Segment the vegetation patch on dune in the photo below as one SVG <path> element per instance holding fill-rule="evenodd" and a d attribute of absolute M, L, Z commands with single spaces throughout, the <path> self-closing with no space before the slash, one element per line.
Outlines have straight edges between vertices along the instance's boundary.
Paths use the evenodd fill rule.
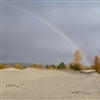
<path fill-rule="evenodd" d="M 60 70 L 63 69 L 69 69 L 83 72 L 87 70 L 93 70 L 94 70 L 100 74 L 100 57 L 99 56 L 95 56 L 94 61 L 94 65 L 89 66 L 87 67 L 82 65 L 81 63 L 82 57 L 82 52 L 81 54 L 80 50 L 76 50 L 74 54 L 74 57 L 73 62 L 69 63 L 67 67 L 66 64 L 63 62 L 62 62 L 58 65 L 57 66 L 53 64 L 49 65 L 46 65 L 45 67 L 39 64 L 34 64 L 30 66 L 28 66 L 28 68 L 32 68 L 43 69 L 55 70 L 56 69 Z M 23 66 L 19 63 L 18 63 L 14 66 L 10 66 L 9 64 L 5 65 L 4 66 L 1 62 L 0 67 L 0 69 L 13 68 L 22 70 L 26 68 L 26 66 Z M 88 71 L 90 72 L 92 71 Z"/>

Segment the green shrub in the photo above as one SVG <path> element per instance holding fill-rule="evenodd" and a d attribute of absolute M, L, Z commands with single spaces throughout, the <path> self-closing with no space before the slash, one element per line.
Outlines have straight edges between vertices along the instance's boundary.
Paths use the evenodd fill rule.
<path fill-rule="evenodd" d="M 77 70 L 81 70 L 82 68 L 81 64 L 71 63 L 70 65 L 70 69 Z"/>
<path fill-rule="evenodd" d="M 43 65 L 38 65 L 39 70 L 40 69 L 43 69 L 44 68 Z"/>
<path fill-rule="evenodd" d="M 20 64 L 16 64 L 14 68 L 19 69 L 24 69 Z"/>
<path fill-rule="evenodd" d="M 36 64 L 33 65 L 34 68 L 38 68 L 38 65 Z"/>
<path fill-rule="evenodd" d="M 90 66 L 83 66 L 82 65 L 81 70 L 91 70 L 93 68 Z"/>
<path fill-rule="evenodd" d="M 55 69 L 51 64 L 49 67 L 50 70 L 51 68 L 51 70 Z"/>
<path fill-rule="evenodd" d="M 23 66 L 24 70 L 26 67 L 27 66 Z"/>
<path fill-rule="evenodd" d="M 46 67 L 44 68 L 51 69 L 55 69 L 56 68 L 55 65 L 51 64 L 53 65 L 46 65 Z"/>
<path fill-rule="evenodd" d="M 36 65 L 34 64 L 34 65 L 31 65 L 31 68 L 34 68 Z M 35 65 L 35 66 L 34 66 Z"/>
<path fill-rule="evenodd" d="M 45 68 L 49 68 L 49 66 L 47 64 Z"/>
<path fill-rule="evenodd" d="M 0 69 L 3 69 L 4 67 L 4 65 L 0 63 Z"/>
<path fill-rule="evenodd" d="M 54 64 L 50 65 L 55 69 L 56 69 L 56 66 Z"/>
<path fill-rule="evenodd" d="M 33 68 L 37 68 L 40 67 L 36 64 L 30 66 Z"/>
<path fill-rule="evenodd" d="M 30 66 L 32 67 L 30 68 L 36 68 L 40 69 L 45 68 L 41 65 L 35 64 Z"/>

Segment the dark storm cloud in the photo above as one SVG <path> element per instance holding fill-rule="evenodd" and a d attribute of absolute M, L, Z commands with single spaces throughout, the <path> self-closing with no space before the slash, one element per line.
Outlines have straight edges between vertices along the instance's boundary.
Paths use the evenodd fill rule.
<path fill-rule="evenodd" d="M 3 38 L 2 36 L 3 42 L 3 49 L 2 47 L 3 53 L 3 57 L 2 57 L 4 62 L 30 62 L 35 63 L 48 64 L 52 63 L 57 64 L 63 61 L 67 64 L 67 63 L 72 61 L 73 59 L 73 54 L 75 50 L 69 45 L 67 41 L 62 38 L 58 33 L 51 28 L 40 20 L 34 17 L 33 17 L 24 11 L 19 8 L 15 6 L 18 5 L 23 8 L 26 8 L 31 11 L 38 15 L 46 20 L 47 20 L 64 32 L 65 35 L 70 37 L 71 40 L 80 48 L 92 64 L 93 58 L 96 54 L 100 54 L 98 52 L 100 43 L 99 41 L 100 37 L 99 32 L 100 34 L 100 12 L 99 14 L 100 8 L 100 3 L 98 2 L 30 2 L 24 3 L 26 2 L 13 3 L 15 4 L 11 3 L 4 2 L 3 5 L 3 15 L 2 13 L 3 18 L 2 22 L 3 22 L 2 26 L 3 34 Z"/>
<path fill-rule="evenodd" d="M 56 25 L 63 30 L 64 30 L 64 31 L 74 42 L 86 55 L 90 60 L 92 63 L 93 59 L 93 55 L 94 57 L 96 53 L 97 55 L 100 48 L 99 47 L 100 42 L 98 41 L 100 37 L 99 33 L 100 31 L 100 12 L 99 14 L 100 7 L 100 3 L 70 3 L 68 4 L 70 5 L 65 7 L 63 4 L 64 7 L 62 9 L 58 10 L 57 9 L 53 11 L 51 11 L 49 15 L 50 17 L 50 14 L 53 19 L 53 23 L 54 21 Z M 88 52 L 89 54 L 85 53 Z"/>

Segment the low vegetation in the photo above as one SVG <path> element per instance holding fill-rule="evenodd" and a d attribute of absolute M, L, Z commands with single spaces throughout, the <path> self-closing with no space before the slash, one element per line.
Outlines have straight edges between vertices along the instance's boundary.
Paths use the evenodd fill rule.
<path fill-rule="evenodd" d="M 2 64 L 0 64 L 0 69 L 3 69 L 4 67 L 4 65 Z"/>
<path fill-rule="evenodd" d="M 45 69 L 46 68 L 47 69 L 51 69 L 52 70 L 56 69 L 56 66 L 52 64 L 53 65 L 46 65 Z"/>
<path fill-rule="evenodd" d="M 34 64 L 28 67 L 32 68 L 36 68 L 41 69 L 42 68 L 54 70 L 55 69 L 70 69 L 79 71 L 80 70 L 89 70 L 93 69 L 97 71 L 95 72 L 98 72 L 100 75 L 100 57 L 99 56 L 95 56 L 94 61 L 94 65 L 93 65 L 89 67 L 84 66 L 81 64 L 82 56 L 81 52 L 78 50 L 76 50 L 74 54 L 74 57 L 73 62 L 69 63 L 69 64 L 67 67 L 65 63 L 64 65 L 64 62 L 62 62 L 58 65 L 57 66 L 53 64 L 51 65 L 46 65 L 45 67 L 41 65 L 35 64 Z M 10 68 L 14 68 L 24 70 L 22 69 L 28 68 L 26 66 L 22 66 L 22 65 L 18 63 L 14 66 L 11 66 L 8 64 L 4 66 L 1 62 L 0 64 L 0 69 Z"/>
<path fill-rule="evenodd" d="M 82 65 L 80 64 L 74 63 L 70 63 L 69 66 L 70 69 L 77 70 L 82 70 Z"/>
<path fill-rule="evenodd" d="M 66 69 L 66 63 L 65 65 L 62 61 L 57 67 L 57 69 Z"/>
<path fill-rule="evenodd" d="M 24 68 L 24 67 L 20 65 L 22 64 L 16 64 L 14 67 L 14 68 L 23 70 Z"/>
<path fill-rule="evenodd" d="M 12 67 L 8 64 L 4 66 L 5 70 L 6 68 L 10 68 Z"/>
<path fill-rule="evenodd" d="M 40 69 L 44 67 L 42 65 L 34 64 L 29 67 L 31 68 L 39 68 Z"/>
<path fill-rule="evenodd" d="M 74 58 L 73 63 L 69 63 L 69 68 L 75 70 L 82 70 L 82 66 L 80 62 L 81 62 L 82 58 L 82 55 L 80 51 L 79 50 L 75 50 L 77 51 L 74 53 Z"/>
<path fill-rule="evenodd" d="M 93 69 L 97 70 L 95 71 L 98 72 L 100 75 L 100 57 L 99 56 L 95 56 L 94 60 L 94 64 Z"/>

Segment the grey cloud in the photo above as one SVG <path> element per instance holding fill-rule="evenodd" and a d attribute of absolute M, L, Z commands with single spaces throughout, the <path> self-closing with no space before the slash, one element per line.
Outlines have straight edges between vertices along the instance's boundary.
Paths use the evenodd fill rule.
<path fill-rule="evenodd" d="M 16 62 L 20 61 L 25 62 L 39 63 L 44 64 L 48 64 L 52 63 L 57 64 L 63 61 L 67 64 L 73 60 L 73 54 L 75 51 L 71 45 L 62 37 L 54 30 L 44 23 L 39 19 L 35 17 L 30 15 L 24 11 L 18 8 L 13 4 L 3 3 L 3 23 L 2 27 L 3 33 L 3 61 L 6 62 Z M 37 2 L 33 2 L 29 3 L 21 2 L 22 3 L 17 3 L 18 6 L 18 4 L 23 7 L 21 8 L 26 8 L 30 9 L 33 13 L 35 13 L 46 20 L 51 23 L 60 30 L 63 31 L 66 36 L 68 36 L 83 52 L 92 64 L 93 60 L 93 59 L 96 54 L 100 54 L 98 53 L 100 42 L 99 43 L 100 34 L 99 36 L 100 31 L 100 27 L 99 29 L 100 23 L 100 16 L 99 12 L 100 8 L 100 3 L 95 3 L 87 2 L 89 3 L 75 2 L 76 3 L 69 2 L 71 3 L 65 2 L 41 2 L 43 3 Z"/>

